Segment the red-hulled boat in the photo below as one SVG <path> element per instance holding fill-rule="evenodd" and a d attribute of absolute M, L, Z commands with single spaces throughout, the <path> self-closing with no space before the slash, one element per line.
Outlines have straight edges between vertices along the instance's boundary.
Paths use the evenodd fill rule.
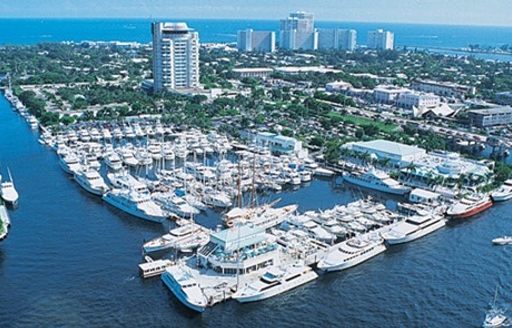
<path fill-rule="evenodd" d="M 463 219 L 471 217 L 484 211 L 491 207 L 494 204 L 489 196 L 485 195 L 486 196 L 473 196 L 464 198 L 449 207 L 446 214 L 452 218 L 457 219 Z"/>

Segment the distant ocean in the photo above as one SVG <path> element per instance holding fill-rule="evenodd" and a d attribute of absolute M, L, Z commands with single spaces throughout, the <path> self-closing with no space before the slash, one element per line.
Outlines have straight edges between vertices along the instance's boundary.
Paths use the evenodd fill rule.
<path fill-rule="evenodd" d="M 89 40 L 100 41 L 112 41 L 110 40 L 150 42 L 150 19 L 0 19 L 0 44 L 31 44 L 43 42 L 78 41 Z M 405 46 L 423 48 L 457 48 L 466 47 L 470 44 L 478 44 L 482 46 L 500 46 L 506 44 L 512 44 L 512 27 L 464 26 L 411 24 L 339 22 L 318 21 L 315 25 L 319 28 L 351 28 L 358 31 L 358 44 L 366 44 L 367 31 L 379 28 L 387 29 L 395 32 L 395 42 L 398 47 Z M 279 28 L 279 20 L 226 20 L 172 19 L 172 21 L 186 21 L 190 26 L 198 31 L 202 42 L 236 42 L 236 34 L 239 29 L 252 28 L 256 30 L 273 30 L 277 32 Z"/>

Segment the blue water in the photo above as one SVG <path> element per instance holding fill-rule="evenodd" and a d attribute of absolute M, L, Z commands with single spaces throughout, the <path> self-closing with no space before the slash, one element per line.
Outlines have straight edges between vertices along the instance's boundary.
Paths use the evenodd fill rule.
<path fill-rule="evenodd" d="M 112 40 L 150 42 L 150 19 L 0 19 L 0 44 L 30 44 L 44 42 L 95 40 L 107 41 Z M 365 44 L 368 31 L 380 28 L 388 29 L 395 32 L 395 41 L 397 46 L 458 48 L 466 47 L 470 44 L 477 44 L 489 46 L 498 46 L 511 43 L 512 27 L 457 26 L 384 23 L 338 22 L 328 22 L 318 21 L 315 25 L 319 28 L 352 28 L 358 31 L 358 43 Z M 239 29 L 252 28 L 256 30 L 273 30 L 277 32 L 279 28 L 279 22 L 275 20 L 211 20 L 185 19 L 189 25 L 199 31 L 202 42 L 236 42 L 236 34 Z"/>
<path fill-rule="evenodd" d="M 19 208 L 11 212 L 12 228 L 8 238 L 0 244 L 0 327 L 266 327 L 270 326 L 347 327 L 476 327 L 482 322 L 486 305 L 491 300 L 495 286 L 501 286 L 500 303 L 512 303 L 512 247 L 492 247 L 490 241 L 495 236 L 512 233 L 511 204 L 497 205 L 479 217 L 457 225 L 447 227 L 411 244 L 392 248 L 372 260 L 345 272 L 324 275 L 314 282 L 288 293 L 260 303 L 241 305 L 233 301 L 221 304 L 199 315 L 190 312 L 175 300 L 158 278 L 143 281 L 137 274 L 137 264 L 142 261 L 141 246 L 143 240 L 165 232 L 165 227 L 143 222 L 117 211 L 95 197 L 82 191 L 72 179 L 58 167 L 56 154 L 37 143 L 37 137 L 20 117 L 11 110 L 4 98 L 0 96 L 0 164 L 4 170 L 9 165 L 21 196 Z M 353 192 L 346 189 L 334 189 L 330 181 L 316 180 L 307 187 L 274 195 L 269 198 L 283 198 L 282 203 L 299 202 L 301 210 L 329 208 L 338 203 L 345 203 L 353 199 Z M 197 220 L 212 227 L 217 223 L 217 214 L 210 212 Z"/>

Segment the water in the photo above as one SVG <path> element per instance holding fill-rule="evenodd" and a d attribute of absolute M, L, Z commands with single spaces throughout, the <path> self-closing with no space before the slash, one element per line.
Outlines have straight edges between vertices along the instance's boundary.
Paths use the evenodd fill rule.
<path fill-rule="evenodd" d="M 482 215 L 463 223 L 447 227 L 425 238 L 403 246 L 394 247 L 372 260 L 345 272 L 328 274 L 309 284 L 283 295 L 258 303 L 241 305 L 234 301 L 221 304 L 199 315 L 190 312 L 175 300 L 158 278 L 143 281 L 137 274 L 137 264 L 142 261 L 141 248 L 143 240 L 165 232 L 165 227 L 144 222 L 117 211 L 95 197 L 83 192 L 73 180 L 61 170 L 53 152 L 37 143 L 37 137 L 20 117 L 12 111 L 4 98 L 0 96 L 0 163 L 4 169 L 9 166 L 20 194 L 20 207 L 11 213 L 12 227 L 9 237 L 0 244 L 0 327 L 133 327 L 219 327 L 224 326 L 263 327 L 269 324 L 315 326 L 384 327 L 411 326 L 417 327 L 478 326 L 482 322 L 486 305 L 492 298 L 494 288 L 498 285 L 501 291 L 499 300 L 507 304 L 512 302 L 511 247 L 492 247 L 490 240 L 497 236 L 510 233 L 512 226 L 508 212 L 512 209 L 510 204 L 498 204 Z M 338 203 L 346 203 L 352 199 L 352 191 L 332 188 L 330 181 L 315 180 L 307 187 L 274 195 L 270 198 L 282 198 L 282 204 L 299 202 L 301 211 L 328 208 Z M 210 212 L 197 220 L 212 227 L 216 224 L 217 214 Z"/>
<path fill-rule="evenodd" d="M 96 40 L 109 41 L 113 40 L 147 42 L 151 41 L 150 24 L 151 20 L 147 19 L 0 19 L 0 44 L 30 44 L 46 42 Z M 339 22 L 333 22 L 317 21 L 316 28 L 352 28 L 358 31 L 358 43 L 365 44 L 368 31 L 380 28 L 388 29 L 395 32 L 395 42 L 397 47 L 405 46 L 423 48 L 457 48 L 466 47 L 470 44 L 498 47 L 505 44 L 510 44 L 511 27 L 460 26 L 415 24 L 379 23 Z M 239 29 L 252 28 L 256 30 L 273 30 L 278 32 L 279 26 L 278 20 L 225 20 L 185 19 L 189 25 L 198 31 L 202 42 L 236 42 L 236 34 Z M 511 56 L 484 54 L 474 54 L 482 58 L 505 60 L 511 60 Z M 450 54 L 461 54 L 451 50 Z M 172 22 L 180 19 L 171 19 Z"/>

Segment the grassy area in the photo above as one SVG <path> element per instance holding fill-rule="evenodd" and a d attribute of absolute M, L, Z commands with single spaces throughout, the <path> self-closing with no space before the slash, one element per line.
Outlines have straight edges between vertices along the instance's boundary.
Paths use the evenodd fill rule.
<path fill-rule="evenodd" d="M 331 112 L 327 115 L 332 121 L 339 122 L 343 122 L 348 124 L 352 124 L 360 127 L 373 126 L 377 128 L 382 132 L 386 133 L 390 133 L 394 131 L 398 126 L 390 122 L 389 124 L 382 121 L 370 119 L 370 118 L 363 117 L 346 114 L 342 114 L 337 112 Z"/>

